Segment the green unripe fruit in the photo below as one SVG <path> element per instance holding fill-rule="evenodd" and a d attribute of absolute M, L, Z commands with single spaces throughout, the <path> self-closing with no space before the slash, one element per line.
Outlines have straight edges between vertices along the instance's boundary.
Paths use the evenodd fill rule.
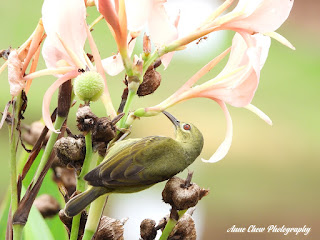
<path fill-rule="evenodd" d="M 77 97 L 84 101 L 95 101 L 99 99 L 102 94 L 104 90 L 105 85 L 102 76 L 98 73 L 94 71 L 89 71 L 82 74 L 75 78 L 74 83 L 74 92 Z"/>

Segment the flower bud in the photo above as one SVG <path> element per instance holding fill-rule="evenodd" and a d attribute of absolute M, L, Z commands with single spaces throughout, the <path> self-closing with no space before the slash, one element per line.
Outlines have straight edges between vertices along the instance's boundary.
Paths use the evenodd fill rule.
<path fill-rule="evenodd" d="M 54 146 L 55 151 L 57 156 L 62 164 L 62 165 L 67 166 L 69 165 L 79 169 L 83 164 L 83 162 L 85 158 L 85 141 L 83 137 L 78 138 L 70 137 L 63 137 L 56 142 Z"/>
<path fill-rule="evenodd" d="M 157 235 L 157 231 L 155 227 L 156 226 L 156 222 L 153 220 L 149 219 L 145 219 L 141 222 L 140 229 L 140 235 L 143 240 L 151 240 L 155 239 L 156 235 Z"/>
<path fill-rule="evenodd" d="M 44 218 L 48 217 L 52 217 L 57 214 L 60 210 L 61 209 L 59 204 L 57 200 L 51 196 L 47 194 L 43 194 L 35 199 L 34 204 Z"/>
<path fill-rule="evenodd" d="M 94 127 L 98 118 L 91 110 L 89 106 L 80 106 L 76 114 L 77 120 L 77 126 L 79 130 L 79 131 L 84 132 L 91 131 Z"/>
<path fill-rule="evenodd" d="M 180 178 L 176 177 L 172 177 L 166 184 L 164 189 L 162 193 L 163 200 L 164 202 L 169 204 L 174 208 L 178 210 L 184 210 L 195 206 L 202 197 L 208 194 L 209 190 L 201 189 L 198 185 L 194 183 L 188 184 L 189 186 L 185 185 L 186 181 Z"/>
<path fill-rule="evenodd" d="M 74 89 L 75 95 L 79 97 L 82 100 L 86 102 L 89 101 L 95 101 L 99 99 L 102 94 L 104 90 L 105 85 L 102 76 L 98 73 L 94 71 L 88 71 L 78 76 L 74 81 Z"/>
<path fill-rule="evenodd" d="M 143 51 L 145 55 L 145 56 L 149 56 L 149 55 L 151 52 L 151 42 L 149 36 L 146 35 L 146 32 L 143 37 Z"/>

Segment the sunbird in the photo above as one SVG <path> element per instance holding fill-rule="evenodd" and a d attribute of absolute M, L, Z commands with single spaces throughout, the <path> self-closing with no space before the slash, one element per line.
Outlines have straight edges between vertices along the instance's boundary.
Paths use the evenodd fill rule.
<path fill-rule="evenodd" d="M 169 137 L 155 136 L 150 136 L 143 138 L 130 139 L 116 142 L 108 151 L 104 161 L 99 165 L 83 177 L 91 186 L 84 192 L 69 200 L 66 205 L 64 211 L 67 216 L 72 217 L 80 213 L 88 205 L 100 196 L 105 194 L 118 193 L 131 193 L 140 191 L 146 189 L 159 182 L 169 179 L 185 169 L 199 156 L 202 150 L 204 140 L 201 132 L 192 124 L 179 121 L 166 111 L 162 112 L 170 119 L 175 128 L 175 139 Z"/>

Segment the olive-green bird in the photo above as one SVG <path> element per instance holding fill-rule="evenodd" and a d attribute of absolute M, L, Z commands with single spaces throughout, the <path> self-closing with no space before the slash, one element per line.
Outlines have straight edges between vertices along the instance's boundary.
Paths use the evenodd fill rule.
<path fill-rule="evenodd" d="M 155 136 L 151 136 L 143 138 L 123 140 L 111 147 L 102 163 L 83 177 L 92 187 L 73 198 L 65 205 L 65 214 L 70 217 L 77 215 L 88 205 L 98 197 L 107 193 L 131 193 L 140 191 L 148 188 L 157 183 L 168 179 L 187 168 L 201 153 L 203 146 L 203 137 L 200 131 L 193 125 L 189 123 L 180 122 L 167 112 L 163 112 L 171 121 L 175 127 L 175 139 L 167 137 Z"/>

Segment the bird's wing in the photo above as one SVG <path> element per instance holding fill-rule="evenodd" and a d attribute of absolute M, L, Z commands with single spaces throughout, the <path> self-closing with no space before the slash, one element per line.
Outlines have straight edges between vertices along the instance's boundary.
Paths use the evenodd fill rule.
<path fill-rule="evenodd" d="M 118 151 L 86 175 L 84 179 L 88 181 L 92 186 L 118 187 L 150 185 L 169 178 L 177 173 L 174 162 L 164 161 L 177 156 L 172 156 L 173 153 L 183 155 L 183 150 L 177 142 L 171 138 L 156 136 L 151 136 L 135 141 Z M 162 168 L 165 167 L 165 172 Z"/>

